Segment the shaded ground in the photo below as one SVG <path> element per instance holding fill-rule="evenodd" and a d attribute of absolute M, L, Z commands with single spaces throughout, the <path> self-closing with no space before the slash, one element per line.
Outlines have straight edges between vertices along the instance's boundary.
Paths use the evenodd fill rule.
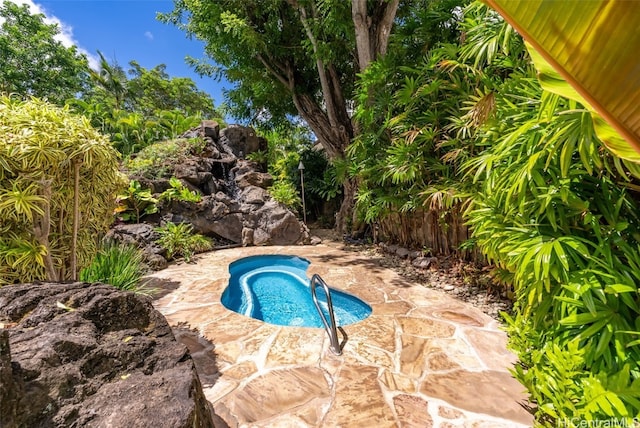
<path fill-rule="evenodd" d="M 420 284 L 428 288 L 441 290 L 463 301 L 471 304 L 486 314 L 499 321 L 504 321 L 499 312 L 511 312 L 513 303 L 508 296 L 508 291 L 496 283 L 490 275 L 490 271 L 477 266 L 470 262 L 459 261 L 452 257 L 438 257 L 438 263 L 433 264 L 429 269 L 420 269 L 412 266 L 408 260 L 386 253 L 378 246 L 370 244 L 356 245 L 343 242 L 342 238 L 332 229 L 312 229 L 311 234 L 319 237 L 325 241 L 344 244 L 344 250 L 357 252 L 369 258 L 372 266 L 388 268 L 393 270 L 406 279 Z"/>

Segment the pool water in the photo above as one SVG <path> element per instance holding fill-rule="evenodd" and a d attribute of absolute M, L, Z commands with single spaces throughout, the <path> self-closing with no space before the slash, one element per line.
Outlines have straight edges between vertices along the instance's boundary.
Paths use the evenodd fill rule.
<path fill-rule="evenodd" d="M 278 255 L 249 256 L 234 262 L 229 266 L 230 276 L 229 285 L 222 294 L 221 301 L 224 306 L 238 313 L 273 324 L 287 326 L 322 327 L 322 322 L 311 297 L 310 281 L 305 274 L 310 263 L 308 260 L 294 256 Z M 357 297 L 331 288 L 331 294 L 337 326 L 343 326 L 357 322 L 371 315 L 371 307 Z M 316 291 L 319 303 L 328 320 L 329 318 L 324 288 L 317 286 Z"/>

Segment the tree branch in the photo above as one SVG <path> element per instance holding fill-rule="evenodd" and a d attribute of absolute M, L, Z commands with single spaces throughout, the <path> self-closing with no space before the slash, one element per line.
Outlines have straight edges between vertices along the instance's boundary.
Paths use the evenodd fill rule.
<path fill-rule="evenodd" d="M 275 69 L 262 55 L 263 54 L 258 54 L 257 57 L 260 61 L 271 74 L 275 77 L 289 90 L 293 91 L 294 85 L 293 80 L 290 80 L 289 72 L 287 76 L 284 76 Z M 280 70 L 285 71 L 286 69 L 281 64 L 276 65 Z M 287 68 L 290 69 L 290 67 Z"/>
<path fill-rule="evenodd" d="M 394 22 L 399 3 L 399 0 L 390 0 L 384 3 L 384 7 L 380 21 L 376 20 L 375 27 L 375 50 L 376 58 L 386 54 L 392 27 Z"/>
<path fill-rule="evenodd" d="M 356 45 L 358 56 L 358 63 L 360 71 L 363 71 L 373 60 L 373 53 L 371 50 L 371 46 L 369 30 L 371 25 L 371 21 L 367 13 L 367 0 L 352 0 L 352 19 L 355 27 Z"/>

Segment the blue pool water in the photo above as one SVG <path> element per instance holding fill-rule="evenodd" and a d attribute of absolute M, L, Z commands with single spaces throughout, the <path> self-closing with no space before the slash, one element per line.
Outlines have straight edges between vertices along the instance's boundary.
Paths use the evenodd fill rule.
<path fill-rule="evenodd" d="M 238 313 L 273 324 L 289 326 L 322 327 L 322 322 L 311 297 L 310 281 L 306 274 L 310 262 L 302 258 L 284 255 L 263 255 L 243 258 L 230 264 L 230 276 L 229 285 L 222 294 L 221 301 L 225 307 Z M 337 326 L 342 326 L 354 323 L 371 315 L 371 307 L 360 299 L 347 293 L 331 289 L 331 294 Z M 322 287 L 318 286 L 316 290 L 319 302 L 328 320 L 326 296 Z"/>

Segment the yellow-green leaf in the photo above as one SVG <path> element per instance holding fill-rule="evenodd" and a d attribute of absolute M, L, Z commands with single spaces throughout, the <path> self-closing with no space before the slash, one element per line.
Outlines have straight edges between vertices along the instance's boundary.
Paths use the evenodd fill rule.
<path fill-rule="evenodd" d="M 592 0 L 579 2 L 550 0 L 483 0 L 501 14 L 535 49 L 529 49 L 540 73 L 540 80 L 546 89 L 574 100 L 581 99 L 584 106 L 596 112 L 612 129 L 596 126 L 597 134 L 615 154 L 631 161 L 640 162 L 640 156 L 633 155 L 632 151 L 640 153 L 640 82 L 638 76 L 638 55 L 640 45 L 640 1 L 620 1 Z M 558 77 L 568 82 L 574 90 L 570 90 L 559 81 Z"/>

